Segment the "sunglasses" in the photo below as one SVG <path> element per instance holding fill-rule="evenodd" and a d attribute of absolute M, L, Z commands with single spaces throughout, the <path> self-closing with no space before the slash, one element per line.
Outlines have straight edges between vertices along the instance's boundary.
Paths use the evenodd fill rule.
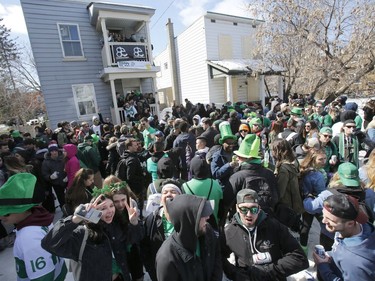
<path fill-rule="evenodd" d="M 330 138 L 331 140 L 332 136 L 330 135 L 322 135 L 326 138 Z"/>
<path fill-rule="evenodd" d="M 240 130 L 240 132 L 250 132 L 247 130 Z"/>
<path fill-rule="evenodd" d="M 305 125 L 305 127 L 310 128 L 312 126 L 308 125 Z"/>
<path fill-rule="evenodd" d="M 345 127 L 349 128 L 356 128 L 356 126 L 352 126 L 351 127 L 350 125 Z"/>
<path fill-rule="evenodd" d="M 250 212 L 250 213 L 254 215 L 258 213 L 259 211 L 259 207 L 249 207 L 251 208 L 245 207 L 239 207 L 240 214 L 241 213 L 245 215 L 248 214 L 249 210 Z"/>

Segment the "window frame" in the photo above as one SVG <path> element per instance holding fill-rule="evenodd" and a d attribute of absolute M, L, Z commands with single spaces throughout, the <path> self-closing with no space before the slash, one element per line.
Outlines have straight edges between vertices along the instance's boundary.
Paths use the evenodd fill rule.
<path fill-rule="evenodd" d="M 87 83 L 83 84 L 71 84 L 73 96 L 76 110 L 78 118 L 83 120 L 91 118 L 94 116 L 98 115 L 98 107 L 96 97 L 95 88 L 93 83 Z M 92 98 L 91 100 L 87 100 L 86 101 L 92 101 L 94 102 L 95 112 L 81 115 L 83 114 L 80 113 L 79 103 L 81 100 L 78 96 L 77 97 L 77 93 L 76 89 L 79 87 L 90 87 L 91 89 Z M 83 100 L 81 101 L 85 101 L 85 100 Z"/>
<path fill-rule="evenodd" d="M 59 36 L 60 42 L 61 47 L 64 60 L 85 60 L 84 49 L 83 51 L 82 37 L 81 39 L 79 24 L 74 23 L 62 22 L 58 22 L 57 25 L 58 32 Z M 79 42 L 82 55 L 78 56 L 69 56 L 65 54 L 64 44 L 63 43 L 65 42 Z M 78 40 L 63 40 L 61 30 L 62 25 L 63 26 L 74 26 L 77 28 Z"/>

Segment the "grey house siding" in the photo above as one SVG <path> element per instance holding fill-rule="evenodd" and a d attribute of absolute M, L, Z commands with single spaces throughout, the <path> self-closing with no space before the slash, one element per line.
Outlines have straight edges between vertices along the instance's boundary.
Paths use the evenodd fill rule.
<path fill-rule="evenodd" d="M 36 63 L 41 84 L 51 125 L 54 128 L 59 121 L 66 120 L 70 121 L 78 119 L 72 88 L 72 84 L 93 84 L 96 96 L 97 107 L 104 117 L 109 117 L 112 100 L 109 84 L 104 83 L 100 78 L 100 72 L 103 68 L 101 53 L 101 36 L 90 23 L 87 8 L 86 10 L 87 3 L 72 1 L 67 1 L 21 0 L 21 3 L 27 26 L 34 57 Z M 61 47 L 57 23 L 78 24 L 85 61 L 64 61 L 63 52 Z"/>

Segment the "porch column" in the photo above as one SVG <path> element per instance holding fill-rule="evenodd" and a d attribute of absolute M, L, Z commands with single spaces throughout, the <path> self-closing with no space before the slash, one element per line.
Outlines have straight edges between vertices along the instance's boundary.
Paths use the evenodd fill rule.
<path fill-rule="evenodd" d="M 103 48 L 105 49 L 105 53 L 106 65 L 103 67 L 106 67 L 111 66 L 112 61 L 110 55 L 110 48 L 108 40 L 109 36 L 108 31 L 106 27 L 105 18 L 100 18 L 100 22 L 102 31 L 104 44 Z"/>
<path fill-rule="evenodd" d="M 263 75 L 259 73 L 257 73 L 258 80 L 259 86 L 259 91 L 260 95 L 261 103 L 264 109 L 265 103 L 265 90 L 264 75 Z"/>
<path fill-rule="evenodd" d="M 153 79 L 153 91 L 155 100 L 156 110 L 156 112 L 159 119 L 160 117 L 160 103 L 158 93 L 156 90 L 157 89 L 156 86 L 156 80 L 153 76 L 152 81 Z M 160 119 L 159 120 L 160 122 Z"/>
<path fill-rule="evenodd" d="M 232 76 L 230 75 L 226 75 L 226 83 L 227 97 L 227 101 L 229 101 L 233 103 L 233 97 L 232 80 Z"/>
<path fill-rule="evenodd" d="M 280 74 L 278 77 L 278 89 L 277 93 L 279 98 L 282 99 L 283 99 L 283 88 L 284 88 L 282 76 Z"/>
<path fill-rule="evenodd" d="M 115 87 L 114 80 L 109 80 L 110 84 L 112 97 L 113 103 L 113 107 L 115 115 L 115 119 L 117 120 L 112 120 L 113 124 L 121 124 L 120 118 L 119 111 L 117 103 L 117 100 Z"/>

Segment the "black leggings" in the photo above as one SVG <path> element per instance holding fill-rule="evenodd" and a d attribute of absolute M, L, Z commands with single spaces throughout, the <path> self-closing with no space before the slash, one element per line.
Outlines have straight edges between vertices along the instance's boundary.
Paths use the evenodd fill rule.
<path fill-rule="evenodd" d="M 320 218 L 320 215 L 318 214 L 313 215 L 306 212 L 305 211 L 302 215 L 303 222 L 303 226 L 300 233 L 300 244 L 303 246 L 307 246 L 308 242 L 309 230 L 310 232 L 311 227 L 314 217 L 316 217 L 319 222 Z"/>

